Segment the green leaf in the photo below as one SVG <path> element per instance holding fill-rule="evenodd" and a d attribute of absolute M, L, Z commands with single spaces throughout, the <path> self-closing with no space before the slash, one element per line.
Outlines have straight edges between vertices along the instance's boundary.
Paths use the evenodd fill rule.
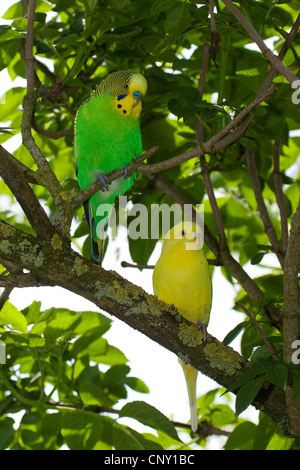
<path fill-rule="evenodd" d="M 260 252 L 256 254 L 252 257 L 251 261 L 251 265 L 255 265 L 260 263 L 261 259 L 262 260 L 266 253 L 264 253 Z"/>
<path fill-rule="evenodd" d="M 149 389 L 147 385 L 140 379 L 136 377 L 127 377 L 124 382 L 133 390 L 140 393 L 149 393 L 150 390 Z"/>
<path fill-rule="evenodd" d="M 224 447 L 225 450 L 253 450 L 253 441 L 256 429 L 256 425 L 250 422 L 243 422 L 236 427 L 231 433 Z"/>
<path fill-rule="evenodd" d="M 9 326 L 18 331 L 25 332 L 27 331 L 27 322 L 25 316 L 13 305 L 9 302 L 7 301 L 4 305 L 0 312 L 0 325 L 7 326 Z"/>
<path fill-rule="evenodd" d="M 256 143 L 251 139 L 247 137 L 241 137 L 240 140 L 240 142 L 243 146 L 244 147 L 251 150 L 257 150 L 258 148 Z"/>
<path fill-rule="evenodd" d="M 113 427 L 113 433 L 114 447 L 118 450 L 162 450 L 163 448 L 158 444 L 151 440 L 146 439 L 143 435 L 134 430 L 127 426 L 125 426 L 115 423 Z"/>
<path fill-rule="evenodd" d="M 110 399 L 107 395 L 102 389 L 91 383 L 84 383 L 80 385 L 79 390 L 80 397 L 84 405 L 91 406 L 93 405 L 98 406 L 104 406 L 111 407 L 114 403 L 114 401 Z"/>
<path fill-rule="evenodd" d="M 283 389 L 285 387 L 288 375 L 288 370 L 287 366 L 281 363 L 280 363 L 269 369 L 266 372 L 266 379 L 273 384 Z"/>
<path fill-rule="evenodd" d="M 235 423 L 236 421 L 236 417 L 231 407 L 225 404 L 215 404 L 217 405 L 212 405 L 210 409 L 211 413 L 211 424 L 217 428 L 221 428 L 229 424 Z"/>
<path fill-rule="evenodd" d="M 8 9 L 2 17 L 2 18 L 7 19 L 13 19 L 17 18 L 22 17 L 22 2 L 18 1 L 9 7 Z"/>
<path fill-rule="evenodd" d="M 240 323 L 234 328 L 229 332 L 223 340 L 223 344 L 227 346 L 231 343 L 246 326 L 249 326 L 249 321 L 245 321 Z"/>
<path fill-rule="evenodd" d="M 158 410 L 152 406 L 142 401 L 135 401 L 126 404 L 120 411 L 119 417 L 129 417 L 137 420 L 143 424 L 154 428 L 162 431 L 168 435 L 172 438 L 180 441 L 175 428 L 169 419 Z"/>
<path fill-rule="evenodd" d="M 71 450 L 95 450 L 103 448 L 101 442 L 104 425 L 102 417 L 95 413 L 85 411 L 76 410 L 72 411 L 65 411 L 62 415 L 62 426 L 61 431 L 66 443 Z"/>
<path fill-rule="evenodd" d="M 4 30 L 0 31 L 0 43 L 2 43 L 13 40 L 14 39 L 24 38 L 25 36 L 16 31 L 10 29 L 8 30 Z M 4 47 L 3 45 L 2 47 Z"/>
<path fill-rule="evenodd" d="M 26 88 L 16 87 L 17 88 L 12 88 L 5 93 L 0 99 L 0 120 L 2 122 L 8 121 L 15 117 L 19 112 L 18 108 L 21 104 L 24 96 L 26 92 Z M 1 103 L 5 103 L 5 105 L 1 104 Z"/>
<path fill-rule="evenodd" d="M 13 426 L 15 421 L 11 418 L 2 416 L 0 418 L 0 449 L 3 450 L 7 449 L 7 448 L 13 439 L 14 434 L 14 430 Z"/>
<path fill-rule="evenodd" d="M 265 377 L 262 375 L 251 380 L 241 387 L 238 392 L 236 398 L 236 414 L 237 416 L 243 412 L 253 401 L 264 383 Z"/>
<path fill-rule="evenodd" d="M 39 317 L 41 313 L 40 310 L 41 306 L 41 302 L 39 301 L 33 301 L 33 303 L 29 306 L 22 310 L 22 312 L 26 318 L 28 324 L 34 323 Z"/>
<path fill-rule="evenodd" d="M 165 32 L 174 35 L 178 35 L 185 31 L 190 26 L 191 22 L 191 16 L 189 6 L 186 2 L 176 7 L 171 9 L 168 13 L 164 26 Z"/>
<path fill-rule="evenodd" d="M 235 380 L 228 388 L 225 393 L 229 391 L 233 391 L 239 388 L 260 374 L 264 373 L 266 371 L 266 367 L 262 365 L 257 365 L 257 366 L 249 368 L 249 370 Z"/>
<path fill-rule="evenodd" d="M 177 4 L 177 0 L 155 0 L 152 5 L 151 10 L 151 14 L 156 16 L 163 11 L 165 11 Z"/>

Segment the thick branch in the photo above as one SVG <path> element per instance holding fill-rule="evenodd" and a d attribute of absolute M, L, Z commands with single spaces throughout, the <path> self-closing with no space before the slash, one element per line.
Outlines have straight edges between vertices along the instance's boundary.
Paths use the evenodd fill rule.
<path fill-rule="evenodd" d="M 283 349 L 285 363 L 289 364 L 294 351 L 293 346 L 293 342 L 299 338 L 300 317 L 299 300 L 299 278 L 298 274 L 300 255 L 300 200 L 298 206 L 296 213 L 293 215 L 291 224 L 290 237 L 285 260 L 284 277 L 284 305 L 283 328 L 283 336 L 284 340 Z"/>
<path fill-rule="evenodd" d="M 40 204 L 31 187 L 20 173 L 20 164 L 16 164 L 17 160 L 0 145 L 0 174 L 6 184 L 10 189 L 19 203 L 27 217 L 30 224 L 37 235 L 46 240 L 52 236 L 53 232 L 53 228 L 44 210 Z"/>
<path fill-rule="evenodd" d="M 25 165 L 18 160 L 14 158 L 14 166 L 20 175 L 20 177 L 22 177 L 29 183 L 38 185 L 42 183 L 38 179 L 39 175 L 38 172 L 36 172 L 30 169 Z M 6 158 L 6 154 L 8 154 L 7 150 L 2 146 L 0 144 L 0 158 Z M 13 158 L 10 154 L 9 155 Z"/>
<path fill-rule="evenodd" d="M 300 331 L 299 275 L 300 253 L 300 201 L 299 201 L 297 210 L 292 219 L 289 241 L 286 254 L 284 272 L 284 305 L 283 328 L 283 359 L 285 364 L 289 365 L 292 361 L 292 357 L 294 350 L 294 342 L 299 339 Z M 292 434 L 300 436 L 300 410 L 299 405 L 296 400 L 292 386 L 292 378 L 289 376 L 285 392 L 290 424 L 290 430 Z"/>
<path fill-rule="evenodd" d="M 71 291 L 89 300 L 102 309 L 115 316 L 189 362 L 196 368 L 226 388 L 230 386 L 236 378 L 248 370 L 248 363 L 236 352 L 209 335 L 204 343 L 202 333 L 192 324 L 187 321 L 165 304 L 124 279 L 114 272 L 104 270 L 94 262 L 85 259 L 66 247 L 62 248 L 55 244 L 55 248 L 48 245 L 37 243 L 35 238 L 5 223 L 0 221 L 0 234 L 5 242 L 0 244 L 0 260 L 5 266 L 7 261 L 15 263 L 21 268 L 27 269 L 37 278 L 50 285 L 58 285 Z M 262 409 L 275 421 L 284 425 L 286 421 L 286 411 L 283 391 L 271 386 L 268 390 L 262 390 L 257 396 L 254 404 L 258 409 Z"/>

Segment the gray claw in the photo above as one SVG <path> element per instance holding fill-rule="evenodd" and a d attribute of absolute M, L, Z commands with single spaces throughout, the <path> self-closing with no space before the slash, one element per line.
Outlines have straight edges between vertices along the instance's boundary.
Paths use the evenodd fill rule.
<path fill-rule="evenodd" d="M 96 180 L 101 182 L 106 190 L 110 189 L 109 188 L 109 180 L 105 174 L 101 172 L 97 172 L 96 175 Z"/>
<path fill-rule="evenodd" d="M 123 169 L 124 178 L 125 180 L 128 176 L 128 165 L 126 165 Z"/>

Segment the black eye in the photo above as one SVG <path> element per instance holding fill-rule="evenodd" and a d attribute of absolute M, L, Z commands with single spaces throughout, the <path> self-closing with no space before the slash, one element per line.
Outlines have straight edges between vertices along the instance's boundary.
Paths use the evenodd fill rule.
<path fill-rule="evenodd" d="M 185 232 L 186 231 L 182 230 L 181 235 L 184 236 L 185 236 Z"/>

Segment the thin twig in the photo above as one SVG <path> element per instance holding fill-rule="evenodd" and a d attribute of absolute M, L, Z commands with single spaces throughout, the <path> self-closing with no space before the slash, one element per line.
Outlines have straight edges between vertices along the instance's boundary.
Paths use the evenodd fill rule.
<path fill-rule="evenodd" d="M 273 54 L 271 50 L 267 47 L 262 39 L 255 29 L 239 9 L 233 4 L 231 0 L 222 0 L 223 2 L 243 27 L 248 33 L 249 35 L 257 45 L 267 60 L 271 63 L 273 67 L 285 77 L 291 84 L 298 79 L 287 67 L 285 67 L 279 58 Z"/>
<path fill-rule="evenodd" d="M 59 196 L 62 190 L 61 186 L 55 175 L 51 169 L 48 162 L 34 140 L 31 131 L 31 123 L 33 119 L 36 99 L 34 66 L 33 47 L 34 24 L 36 0 L 30 0 L 29 5 L 28 20 L 27 33 L 25 47 L 25 59 L 27 83 L 27 92 L 24 98 L 23 105 L 23 111 L 21 129 L 23 143 L 33 158 L 37 166 L 44 178 L 45 187 L 47 188 L 52 196 L 57 197 L 57 203 L 60 199 Z"/>
<path fill-rule="evenodd" d="M 36 0 L 29 0 L 28 19 L 28 24 L 26 40 L 25 49 L 26 76 L 27 80 L 27 91 L 29 94 L 34 91 L 35 83 L 34 67 L 33 46 L 34 26 L 35 12 L 36 4 Z"/>
<path fill-rule="evenodd" d="M 34 119 L 33 118 L 32 127 L 33 129 L 41 135 L 54 140 L 70 135 L 72 135 L 74 132 L 73 126 L 72 128 L 65 129 L 58 131 L 53 131 L 47 130 L 43 128 L 38 124 L 36 123 Z"/>
<path fill-rule="evenodd" d="M 142 164 L 134 165 L 134 171 L 152 175 L 158 172 L 171 168 L 187 161 L 193 158 L 198 157 L 206 153 L 215 153 L 216 148 L 219 150 L 224 147 L 216 144 L 235 127 L 239 124 L 238 123 L 248 116 L 250 112 L 269 96 L 276 91 L 276 86 L 272 85 L 266 89 L 261 89 L 257 94 L 253 101 L 245 108 L 227 125 L 207 141 L 201 145 L 189 151 L 172 158 L 155 164 L 146 165 Z"/>
<path fill-rule="evenodd" d="M 209 54 L 212 59 L 213 60 L 216 67 L 218 67 L 218 66 L 215 59 L 216 57 L 216 53 L 218 49 L 218 45 L 220 40 L 220 36 L 217 29 L 214 12 L 214 0 L 209 0 L 209 10 L 211 29 L 211 45 L 209 49 Z"/>
<path fill-rule="evenodd" d="M 210 177 L 210 170 L 203 153 L 200 157 L 200 165 L 204 184 L 210 203 L 213 212 L 216 225 L 219 236 L 219 241 L 221 250 L 225 250 L 227 248 L 226 237 L 224 229 L 223 223 L 220 212 L 218 207 Z M 208 61 L 205 54 L 203 57 L 200 75 L 201 79 L 201 85 L 199 79 L 199 83 L 198 90 L 201 97 L 204 91 L 204 86 L 207 67 Z M 203 134 L 202 123 L 197 118 L 196 123 L 196 140 L 199 147 L 203 144 Z M 212 0 L 209 3 L 210 7 L 210 11 L 211 21 L 214 21 L 213 6 Z"/>
<path fill-rule="evenodd" d="M 208 437 L 211 435 L 217 435 L 228 436 L 231 434 L 230 431 L 223 430 L 214 426 L 210 423 L 206 421 L 202 421 L 199 425 L 196 433 L 202 436 L 203 438 Z M 98 406 L 91 411 L 98 413 L 107 413 L 115 415 L 120 415 L 120 410 L 113 408 L 102 406 Z M 51 407 L 70 408 L 78 409 L 79 407 L 74 406 L 62 401 L 56 402 L 51 399 L 48 403 Z M 175 427 L 179 427 L 187 429 L 191 429 L 191 425 L 187 423 L 183 423 L 178 421 L 170 420 Z"/>
<path fill-rule="evenodd" d="M 280 213 L 281 224 L 282 242 L 282 251 L 284 255 L 286 252 L 288 241 L 288 231 L 287 214 L 282 185 L 282 179 L 280 171 L 280 161 L 281 139 L 279 136 L 275 136 L 274 155 L 274 169 L 273 174 L 276 196 L 276 198 Z"/>
<path fill-rule="evenodd" d="M 140 270 L 147 269 L 154 269 L 155 267 L 155 265 L 146 265 L 130 263 L 125 261 L 122 261 L 121 264 L 122 267 L 125 268 L 136 268 Z"/>
<path fill-rule="evenodd" d="M 151 270 L 155 268 L 155 265 L 145 265 L 136 263 L 130 263 L 126 261 L 122 261 L 120 265 L 124 268 L 135 268 L 141 270 L 145 269 L 149 269 Z M 220 262 L 218 260 L 214 259 L 206 258 L 209 265 L 216 266 L 220 266 Z"/>
<path fill-rule="evenodd" d="M 241 308 L 246 314 L 250 319 L 253 324 L 257 330 L 263 341 L 267 347 L 273 359 L 277 361 L 279 359 L 278 358 L 273 347 L 264 333 L 260 327 L 259 323 L 256 321 L 254 317 L 249 311 L 240 301 L 236 301 L 235 304 Z"/>
<path fill-rule="evenodd" d="M 252 186 L 255 196 L 257 204 L 258 209 L 261 216 L 264 227 L 271 244 L 275 251 L 277 257 L 283 269 L 284 263 L 284 257 L 281 251 L 279 242 L 274 228 L 268 213 L 262 194 L 262 192 L 258 174 L 255 161 L 254 153 L 251 149 L 246 149 L 246 155 L 248 170 L 250 175 Z"/>
<path fill-rule="evenodd" d="M 203 47 L 203 54 L 199 80 L 198 85 L 198 91 L 201 97 L 202 98 L 204 91 L 206 72 L 209 60 L 209 53 L 210 47 L 206 42 Z M 196 132 L 197 144 L 202 143 L 203 141 L 203 128 L 201 120 L 197 118 L 196 121 Z"/>

